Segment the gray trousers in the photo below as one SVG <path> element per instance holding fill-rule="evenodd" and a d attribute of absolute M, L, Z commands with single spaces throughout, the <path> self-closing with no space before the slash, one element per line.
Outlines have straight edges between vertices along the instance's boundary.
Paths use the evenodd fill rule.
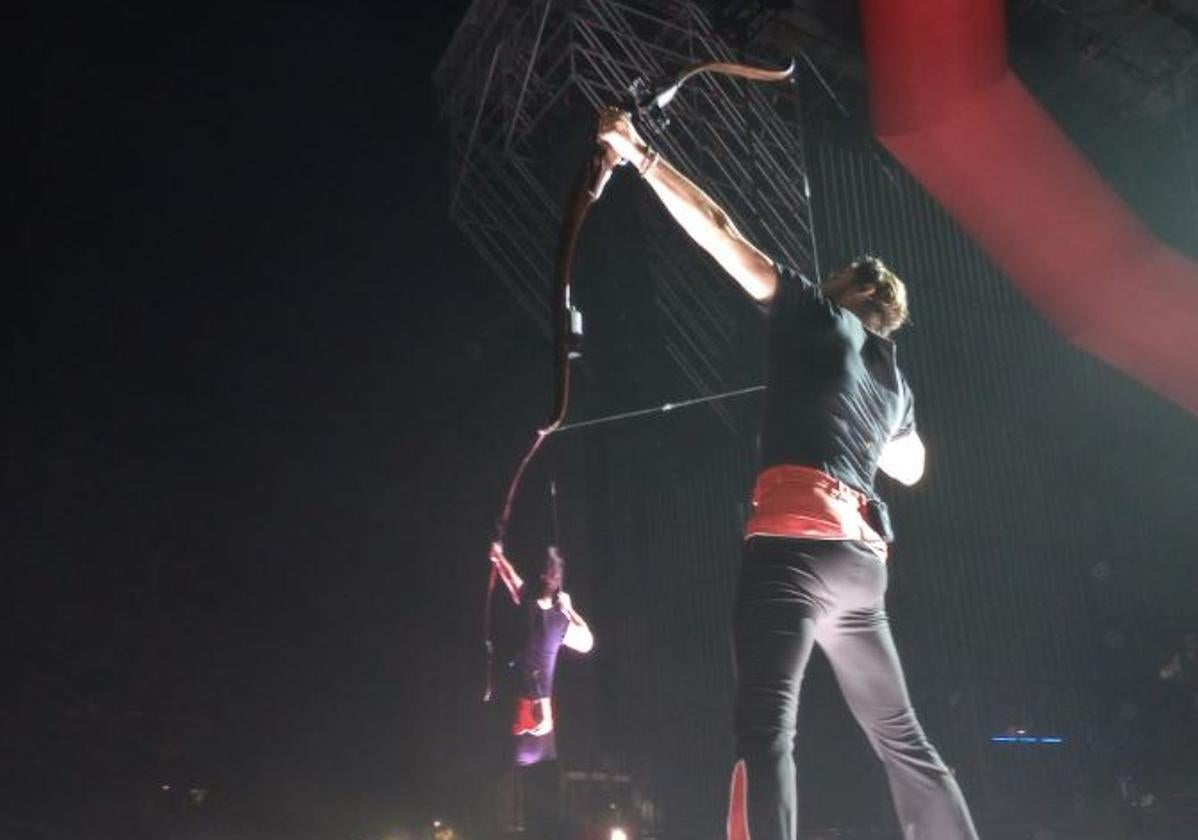
<path fill-rule="evenodd" d="M 888 579 L 885 563 L 857 542 L 754 537 L 746 541 L 736 608 L 735 633 L 738 679 L 735 724 L 738 757 L 745 761 L 748 785 L 748 817 L 752 840 L 794 840 L 797 835 L 797 791 L 793 752 L 801 681 L 814 644 L 818 643 L 830 662 L 848 706 L 884 765 L 904 840 L 954 840 L 978 837 L 957 782 L 926 737 L 913 711 L 883 604 Z"/>

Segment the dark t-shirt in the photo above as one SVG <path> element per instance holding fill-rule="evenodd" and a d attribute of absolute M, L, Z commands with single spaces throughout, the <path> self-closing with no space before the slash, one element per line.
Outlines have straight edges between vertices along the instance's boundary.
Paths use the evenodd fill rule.
<path fill-rule="evenodd" d="M 527 617 L 526 636 L 519 660 L 521 696 L 535 698 L 551 697 L 557 656 L 564 639 L 570 621 L 559 607 L 555 605 L 546 610 L 541 608 L 534 599 L 530 599 L 525 606 Z"/>
<path fill-rule="evenodd" d="M 826 297 L 820 288 L 793 270 L 779 267 L 777 289 L 768 309 L 769 324 L 766 404 L 762 438 L 762 469 L 783 464 L 814 467 L 871 496 L 881 449 L 890 441 L 915 429 L 913 395 L 897 365 L 895 343 L 868 331 L 861 320 Z"/>

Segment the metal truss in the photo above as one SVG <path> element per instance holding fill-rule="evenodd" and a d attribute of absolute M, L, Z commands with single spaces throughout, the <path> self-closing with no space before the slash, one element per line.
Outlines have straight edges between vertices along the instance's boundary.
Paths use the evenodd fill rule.
<path fill-rule="evenodd" d="M 708 5 L 715 20 L 717 31 L 725 34 L 739 44 L 750 44 L 763 29 L 769 25 L 778 12 L 787 10 L 792 5 L 792 0 L 719 0 Z"/>
<path fill-rule="evenodd" d="M 1198 88 L 1198 2 L 1194 0 L 1101 0 L 1097 2 L 1079 3 L 1074 0 L 1025 0 L 1018 15 L 1033 17 L 1040 13 L 1056 14 L 1073 33 L 1084 59 L 1103 65 L 1129 82 L 1125 118 L 1135 118 L 1150 110 L 1165 111 L 1188 106 Z"/>
<path fill-rule="evenodd" d="M 560 162 L 562 143 L 604 106 L 621 102 L 635 79 L 659 80 L 700 61 L 738 61 L 695 3 L 639 0 L 474 0 L 433 74 L 442 114 L 448 126 L 451 157 L 450 216 L 529 315 L 548 333 L 550 285 L 561 210 L 557 200 L 563 177 L 571 177 L 583 161 Z M 751 239 L 777 260 L 819 274 L 796 91 L 787 85 L 764 85 L 723 77 L 697 76 L 671 105 L 671 126 L 652 142 L 719 201 Z M 730 363 L 738 348 L 730 325 L 745 314 L 731 312 L 724 284 L 695 279 L 695 273 L 715 271 L 689 249 L 668 248 L 652 229 L 646 241 L 669 356 L 703 394 L 728 386 L 742 368 Z"/>

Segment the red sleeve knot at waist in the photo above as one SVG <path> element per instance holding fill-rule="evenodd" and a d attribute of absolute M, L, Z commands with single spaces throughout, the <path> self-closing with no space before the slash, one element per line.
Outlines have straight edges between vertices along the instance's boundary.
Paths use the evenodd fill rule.
<path fill-rule="evenodd" d="M 864 542 L 884 561 L 887 555 L 887 545 L 865 517 L 869 499 L 864 493 L 815 468 L 793 465 L 781 465 L 768 468 L 758 475 L 753 494 L 753 513 L 746 525 L 745 536 L 779 536 L 809 539 L 854 540 Z"/>

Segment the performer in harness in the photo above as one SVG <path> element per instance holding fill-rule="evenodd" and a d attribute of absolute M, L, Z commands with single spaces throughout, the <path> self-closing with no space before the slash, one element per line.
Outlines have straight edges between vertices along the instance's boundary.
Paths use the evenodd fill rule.
<path fill-rule="evenodd" d="M 564 646 L 580 653 L 588 653 L 594 647 L 594 637 L 587 623 L 574 609 L 569 594 L 563 591 L 564 561 L 556 546 L 548 546 L 535 590 L 529 589 L 505 555 L 502 544 L 494 541 L 491 546 L 490 559 L 515 604 L 522 607 L 526 617 L 524 639 L 515 662 L 517 670 L 517 696 L 512 732 L 515 739 L 514 756 L 517 766 L 526 766 L 557 759 L 552 697 L 554 675 L 559 649 Z"/>

